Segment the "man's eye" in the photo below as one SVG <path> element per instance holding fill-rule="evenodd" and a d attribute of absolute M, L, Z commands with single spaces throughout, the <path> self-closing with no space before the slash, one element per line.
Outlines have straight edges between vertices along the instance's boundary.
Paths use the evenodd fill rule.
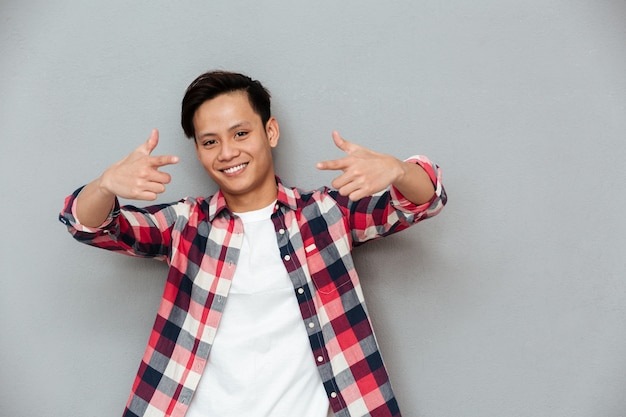
<path fill-rule="evenodd" d="M 249 132 L 241 131 L 239 133 L 238 131 L 235 135 L 236 138 L 241 138 L 245 137 L 248 133 Z"/>
<path fill-rule="evenodd" d="M 212 139 L 211 140 L 207 140 L 203 142 L 203 146 L 211 146 L 217 143 L 217 141 Z"/>

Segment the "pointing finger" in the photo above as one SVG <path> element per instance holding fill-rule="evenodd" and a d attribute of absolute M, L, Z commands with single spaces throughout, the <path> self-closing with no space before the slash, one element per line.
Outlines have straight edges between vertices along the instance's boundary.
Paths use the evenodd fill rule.
<path fill-rule="evenodd" d="M 347 165 L 343 158 L 339 159 L 318 162 L 315 167 L 320 170 L 343 170 Z M 350 143 L 341 137 L 337 131 L 332 131 L 332 138 L 334 143 L 336 147 L 347 153 Z"/>
<path fill-rule="evenodd" d="M 141 151 L 145 153 L 149 157 L 157 146 L 159 141 L 159 133 L 158 129 L 153 129 L 149 138 L 144 144 L 140 146 Z M 158 156 L 150 157 L 150 164 L 155 167 L 159 167 L 177 163 L 180 159 L 176 156 L 170 155 L 162 155 Z"/>
<path fill-rule="evenodd" d="M 347 166 L 343 158 L 341 159 L 331 160 L 325 161 L 321 161 L 316 164 L 316 168 L 320 170 L 342 170 L 346 168 Z"/>
<path fill-rule="evenodd" d="M 168 165 L 175 164 L 179 162 L 179 158 L 177 156 L 171 155 L 159 155 L 161 156 L 157 156 L 151 157 L 150 161 L 153 167 L 160 167 Z"/>

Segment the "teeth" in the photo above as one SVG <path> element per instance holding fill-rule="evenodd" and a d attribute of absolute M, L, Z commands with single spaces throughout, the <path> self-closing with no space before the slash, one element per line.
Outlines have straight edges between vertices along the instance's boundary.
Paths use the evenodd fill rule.
<path fill-rule="evenodd" d="M 244 163 L 237 166 L 226 169 L 223 170 L 223 172 L 230 174 L 238 171 L 244 168 L 247 164 L 248 163 Z"/>

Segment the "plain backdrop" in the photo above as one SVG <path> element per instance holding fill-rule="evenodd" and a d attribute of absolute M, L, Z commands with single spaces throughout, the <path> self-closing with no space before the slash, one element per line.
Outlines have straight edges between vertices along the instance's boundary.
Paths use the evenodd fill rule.
<path fill-rule="evenodd" d="M 145 141 L 154 127 L 161 129 L 161 142 L 155 153 L 177 153 L 182 162 L 167 169 L 174 178 L 160 202 L 172 201 L 186 195 L 210 195 L 215 191 L 179 126 L 180 101 L 189 82 L 209 68 L 242 71 L 263 81 L 273 94 L 274 113 L 281 125 L 281 142 L 275 154 L 278 173 L 287 184 L 310 188 L 330 183 L 334 174 L 315 170 L 315 161 L 342 156 L 332 144 L 331 131 L 336 128 L 347 139 L 402 158 L 421 152 L 441 165 L 450 203 L 439 216 L 398 235 L 366 245 L 355 252 L 370 312 L 403 414 L 410 417 L 623 417 L 626 413 L 626 193 L 626 1 L 611 0 L 547 0 L 251 1 L 121 1 L 1 0 L 0 5 L 0 168 L 2 236 L 0 243 L 0 415 L 10 417 L 120 416 L 149 335 L 164 284 L 166 265 L 153 261 L 132 259 L 74 243 L 57 218 L 65 197 Z"/>

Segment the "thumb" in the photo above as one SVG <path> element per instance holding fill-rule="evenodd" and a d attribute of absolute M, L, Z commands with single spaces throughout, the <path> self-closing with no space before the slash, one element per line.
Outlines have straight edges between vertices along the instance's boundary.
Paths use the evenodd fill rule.
<path fill-rule="evenodd" d="M 355 150 L 354 148 L 354 144 L 342 138 L 336 130 L 332 132 L 332 137 L 336 147 L 348 154 Z"/>
<path fill-rule="evenodd" d="M 158 129 L 153 129 L 150 136 L 146 142 L 141 146 L 142 150 L 146 155 L 150 155 L 154 149 L 155 149 L 158 144 L 159 138 L 159 134 Z"/>

